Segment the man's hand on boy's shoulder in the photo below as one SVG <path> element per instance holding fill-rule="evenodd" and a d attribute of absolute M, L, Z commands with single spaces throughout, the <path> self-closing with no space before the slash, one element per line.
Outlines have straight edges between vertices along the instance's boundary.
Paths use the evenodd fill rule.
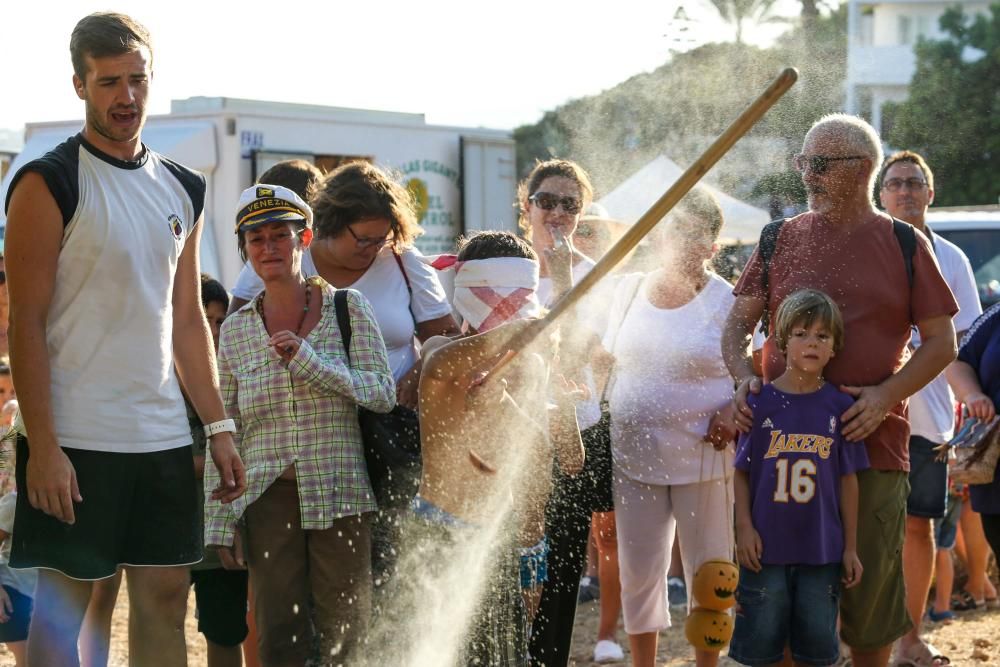
<path fill-rule="evenodd" d="M 876 430 L 885 419 L 893 403 L 886 389 L 880 385 L 862 386 L 852 386 L 840 385 L 839 390 L 857 399 L 853 405 L 846 410 L 841 417 L 842 427 L 842 434 L 845 439 L 852 442 L 861 441 Z"/>

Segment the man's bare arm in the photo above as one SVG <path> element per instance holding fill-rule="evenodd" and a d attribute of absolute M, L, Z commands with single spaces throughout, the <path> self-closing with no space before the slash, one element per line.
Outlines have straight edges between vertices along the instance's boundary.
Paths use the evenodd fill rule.
<path fill-rule="evenodd" d="M 855 403 L 844 414 L 841 419 L 844 424 L 843 435 L 848 441 L 860 441 L 873 432 L 881 423 L 891 408 L 910 397 L 935 378 L 955 359 L 957 352 L 954 326 L 951 315 L 942 315 L 917 323 L 922 343 L 903 367 L 897 372 L 878 385 L 865 387 L 853 386 L 844 386 L 840 389 L 856 397 Z"/>
<path fill-rule="evenodd" d="M 175 367 L 188 396 L 200 419 L 207 424 L 227 418 L 220 395 L 216 363 L 210 330 L 201 305 L 200 274 L 198 251 L 203 222 L 199 219 L 187 241 L 179 259 L 173 290 L 173 344 Z M 220 486 L 213 494 L 213 498 L 228 502 L 242 495 L 246 488 L 245 471 L 230 433 L 220 433 L 211 438 L 209 447 L 211 455 L 220 475 Z"/>
<path fill-rule="evenodd" d="M 765 303 L 763 299 L 743 295 L 737 296 L 725 323 L 721 341 L 721 352 L 727 368 L 737 385 L 734 399 L 736 410 L 735 419 L 738 430 L 748 432 L 752 426 L 752 411 L 747 402 L 748 393 L 759 393 L 762 385 L 760 378 L 754 373 L 752 359 L 748 354 L 749 342 L 755 326 L 763 314 Z"/>
<path fill-rule="evenodd" d="M 20 410 L 29 438 L 31 455 L 27 465 L 27 495 L 32 506 L 69 524 L 75 521 L 73 501 L 81 502 L 74 468 L 60 447 L 56 437 L 51 398 L 51 372 L 46 341 L 47 317 L 55 289 L 58 261 L 63 234 L 62 215 L 43 178 L 38 173 L 28 172 L 17 184 L 11 198 L 6 229 L 5 258 L 10 299 L 9 328 L 12 373 L 18 396 Z"/>

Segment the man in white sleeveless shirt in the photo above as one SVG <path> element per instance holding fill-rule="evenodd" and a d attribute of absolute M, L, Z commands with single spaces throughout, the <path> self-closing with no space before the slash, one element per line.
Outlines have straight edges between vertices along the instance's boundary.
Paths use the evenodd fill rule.
<path fill-rule="evenodd" d="M 222 483 L 209 494 L 228 503 L 245 491 L 245 476 L 219 394 L 210 333 L 201 310 L 198 253 L 205 194 L 204 177 L 144 147 L 140 137 L 153 64 L 148 30 L 125 15 L 104 13 L 84 17 L 74 29 L 70 44 L 76 94 L 87 105 L 84 130 L 15 174 L 7 198 L 7 267 L 11 300 L 10 333 L 14 379 L 20 401 L 16 473 L 19 492 L 11 566 L 40 568 L 28 649 L 33 665 L 78 665 L 77 640 L 93 582 L 113 576 L 119 567 L 127 569 L 130 600 L 130 665 L 182 665 L 187 663 L 183 627 L 189 581 L 188 566 L 202 558 L 198 504 L 181 383 L 204 424 Z"/>

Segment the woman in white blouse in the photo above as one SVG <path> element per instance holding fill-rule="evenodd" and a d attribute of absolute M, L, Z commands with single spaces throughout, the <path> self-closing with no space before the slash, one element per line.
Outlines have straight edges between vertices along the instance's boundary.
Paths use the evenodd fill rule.
<path fill-rule="evenodd" d="M 733 451 L 716 451 L 730 443 L 735 433 L 731 413 L 732 382 L 722 360 L 720 340 L 724 321 L 734 299 L 731 285 L 706 268 L 723 222 L 720 205 L 706 189 L 696 187 L 650 235 L 662 267 L 650 273 L 625 275 L 618 285 L 604 345 L 616 358 L 609 394 L 612 423 L 615 504 L 624 621 L 635 666 L 653 667 L 655 661 L 658 632 L 671 624 L 666 595 L 666 576 L 676 529 L 681 535 L 681 553 L 690 592 L 690 578 L 704 560 L 715 558 L 731 559 L 732 494 L 728 489 Z M 715 665 L 718 652 L 696 651 L 698 666 Z"/>

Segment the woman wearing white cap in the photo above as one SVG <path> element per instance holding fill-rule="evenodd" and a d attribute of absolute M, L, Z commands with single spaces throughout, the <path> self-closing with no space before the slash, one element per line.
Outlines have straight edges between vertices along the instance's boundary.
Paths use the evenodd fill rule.
<path fill-rule="evenodd" d="M 264 291 L 228 318 L 222 326 L 219 355 L 220 382 L 227 411 L 238 424 L 237 446 L 247 466 L 247 493 L 229 506 L 210 501 L 206 506 L 206 545 L 217 546 L 226 567 L 242 566 L 241 546 L 246 553 L 254 595 L 260 659 L 264 665 L 304 664 L 310 658 L 315 630 L 324 656 L 336 655 L 346 665 L 356 660 L 371 609 L 370 526 L 376 507 L 364 459 L 357 407 L 387 413 L 395 403 L 395 387 L 382 336 L 369 303 L 359 292 L 349 289 L 347 299 L 353 333 L 349 358 L 342 344 L 334 303 L 335 289 L 316 277 L 306 280 L 302 273 L 302 254 L 312 241 L 312 210 L 295 193 L 283 187 L 258 184 L 243 192 L 237 217 L 238 248 L 264 282 Z M 236 528 L 239 521 L 246 527 L 245 546 Z M 215 488 L 214 474 L 206 474 L 206 488 Z"/>

